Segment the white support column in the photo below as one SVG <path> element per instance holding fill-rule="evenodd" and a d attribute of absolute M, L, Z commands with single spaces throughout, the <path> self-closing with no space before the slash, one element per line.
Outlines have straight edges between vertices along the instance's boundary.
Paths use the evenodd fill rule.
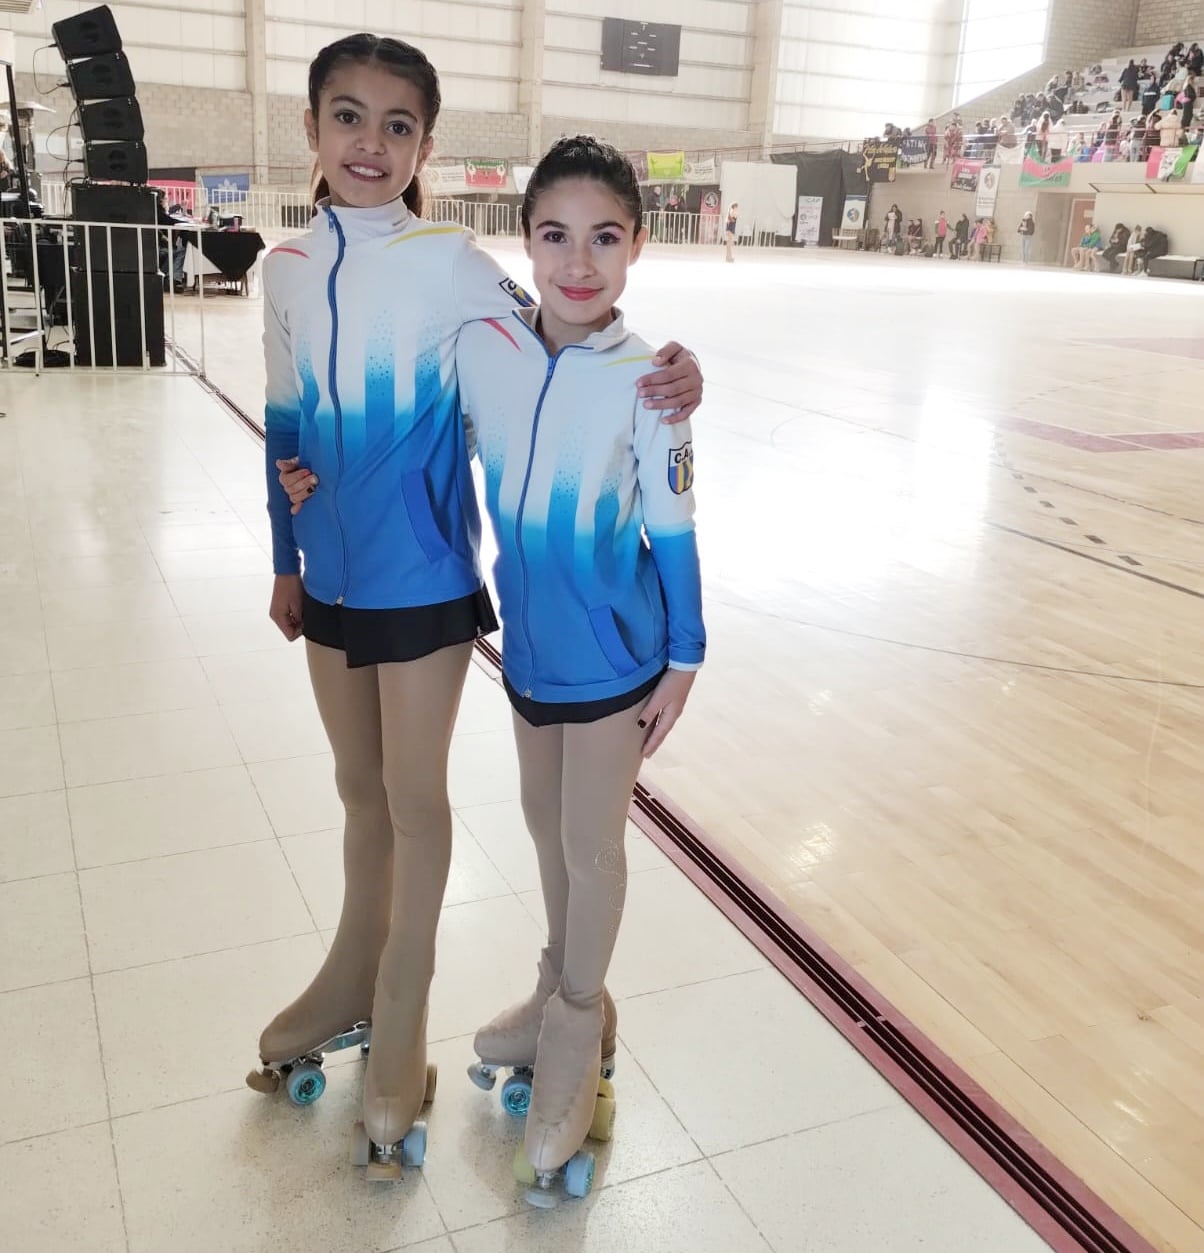
<path fill-rule="evenodd" d="M 265 0 L 245 0 L 245 45 L 246 89 L 250 96 L 252 115 L 252 182 L 261 185 L 267 183 L 269 178 L 269 137 L 266 50 L 266 17 Z"/>
<path fill-rule="evenodd" d="M 757 136 L 763 158 L 767 158 L 772 147 L 775 128 L 779 52 L 783 15 L 783 0 L 758 0 L 755 7 L 755 35 L 753 73 L 751 78 L 748 129 Z"/>
<path fill-rule="evenodd" d="M 543 120 L 542 89 L 544 60 L 546 0 L 522 0 L 520 75 L 518 99 L 519 108 L 526 118 L 527 128 L 527 156 L 534 159 L 543 154 L 542 124 Z"/>

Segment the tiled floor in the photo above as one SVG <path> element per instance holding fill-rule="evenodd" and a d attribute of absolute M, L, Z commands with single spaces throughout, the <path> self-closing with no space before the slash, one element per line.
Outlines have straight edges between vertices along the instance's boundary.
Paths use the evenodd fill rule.
<path fill-rule="evenodd" d="M 326 1097 L 304 1112 L 243 1086 L 261 1025 L 308 980 L 336 921 L 340 890 L 339 809 L 300 651 L 275 637 L 263 618 L 269 571 L 260 512 L 261 452 L 196 385 L 184 379 L 2 379 L 0 476 L 0 1036 L 9 1043 L 5 1098 L 0 1107 L 0 1229 L 5 1247 L 44 1253 L 252 1253 L 583 1251 L 866 1253 L 869 1249 L 1021 1253 L 1046 1247 L 634 828 L 629 903 L 611 980 L 620 1011 L 617 1138 L 601 1151 L 597 1193 L 550 1214 L 528 1210 L 509 1172 L 519 1128 L 464 1077 L 473 1030 L 485 1016 L 528 991 L 541 934 L 536 872 L 516 800 L 516 771 L 503 694 L 483 669 L 472 669 L 452 756 L 456 852 L 442 925 L 430 1027 L 440 1074 L 427 1165 L 396 1186 L 369 1186 L 346 1159 L 362 1069 L 355 1057 L 333 1057 Z"/>

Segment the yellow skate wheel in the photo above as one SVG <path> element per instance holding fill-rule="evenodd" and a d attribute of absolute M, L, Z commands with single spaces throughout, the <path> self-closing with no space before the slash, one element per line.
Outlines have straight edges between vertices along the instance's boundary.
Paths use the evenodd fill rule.
<path fill-rule="evenodd" d="M 280 1075 L 274 1072 L 265 1070 L 252 1070 L 246 1077 L 246 1085 L 253 1090 L 266 1095 L 272 1095 L 278 1091 L 280 1084 Z"/>
<path fill-rule="evenodd" d="M 536 1181 L 536 1173 L 527 1156 L 524 1143 L 519 1142 L 513 1160 L 513 1173 L 516 1181 L 523 1185 L 530 1186 L 534 1185 Z"/>
<path fill-rule="evenodd" d="M 601 1142 L 608 1142 L 612 1139 L 616 1112 L 616 1103 L 614 1099 L 606 1096 L 599 1096 L 596 1101 L 594 1113 L 588 1135 L 590 1139 Z"/>
<path fill-rule="evenodd" d="M 597 1096 L 615 1100 L 615 1091 L 613 1083 L 607 1078 L 600 1076 L 598 1084 Z"/>
<path fill-rule="evenodd" d="M 428 1103 L 433 1101 L 437 1085 L 437 1063 L 428 1063 L 427 1070 L 424 1103 Z"/>

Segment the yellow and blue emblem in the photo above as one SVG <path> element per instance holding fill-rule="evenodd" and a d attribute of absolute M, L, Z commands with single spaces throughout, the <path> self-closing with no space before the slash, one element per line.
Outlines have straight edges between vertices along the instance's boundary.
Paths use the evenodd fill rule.
<path fill-rule="evenodd" d="M 678 447 L 670 449 L 668 465 L 668 479 L 671 490 L 678 495 L 683 494 L 691 489 L 694 481 L 694 455 L 692 442 L 688 442 Z"/>

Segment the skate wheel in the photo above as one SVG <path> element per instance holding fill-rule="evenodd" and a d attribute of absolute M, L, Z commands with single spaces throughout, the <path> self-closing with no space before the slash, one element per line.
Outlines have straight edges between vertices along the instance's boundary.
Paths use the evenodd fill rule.
<path fill-rule="evenodd" d="M 535 1171 L 527 1156 L 524 1144 L 520 1143 L 516 1148 L 513 1160 L 513 1173 L 517 1182 L 529 1186 L 534 1184 L 536 1179 Z"/>
<path fill-rule="evenodd" d="M 512 1075 L 504 1083 L 500 1096 L 502 1107 L 508 1115 L 518 1118 L 526 1118 L 530 1107 L 532 1086 L 530 1081 L 526 1076 Z"/>
<path fill-rule="evenodd" d="M 424 1103 L 430 1103 L 433 1099 L 436 1091 L 437 1083 L 437 1076 L 438 1072 L 436 1063 L 428 1063 L 427 1067 L 426 1084 L 424 1098 Z"/>
<path fill-rule="evenodd" d="M 599 1096 L 596 1101 L 594 1113 L 590 1128 L 587 1134 L 590 1139 L 601 1142 L 609 1142 L 612 1138 L 616 1112 L 616 1102 L 611 1097 Z"/>
<path fill-rule="evenodd" d="M 615 1091 L 614 1086 L 608 1077 L 603 1075 L 599 1080 L 597 1092 L 597 1096 L 607 1098 L 613 1101 L 615 1098 Z"/>
<path fill-rule="evenodd" d="M 481 1063 L 474 1063 L 468 1067 L 467 1072 L 469 1078 L 477 1087 L 484 1091 L 490 1091 L 494 1088 L 496 1080 L 496 1070 Z"/>
<path fill-rule="evenodd" d="M 352 1166 L 366 1167 L 370 1164 L 372 1156 L 372 1145 L 362 1122 L 356 1122 L 352 1130 L 350 1158 Z"/>
<path fill-rule="evenodd" d="M 537 1187 L 530 1187 L 525 1194 L 525 1199 L 534 1207 L 549 1210 L 557 1207 L 558 1199 L 552 1191 Z"/>
<path fill-rule="evenodd" d="M 371 1182 L 396 1182 L 402 1178 L 402 1167 L 399 1162 L 393 1160 L 386 1162 L 372 1162 L 368 1164 L 365 1173 L 365 1179 Z"/>
<path fill-rule="evenodd" d="M 595 1161 L 593 1153 L 582 1151 L 574 1155 L 564 1167 L 565 1190 L 572 1197 L 586 1197 L 592 1189 L 595 1172 Z"/>
<path fill-rule="evenodd" d="M 425 1160 L 427 1145 L 427 1124 L 422 1121 L 416 1121 L 403 1139 L 401 1147 L 403 1161 L 406 1166 L 421 1167 Z"/>
<path fill-rule="evenodd" d="M 318 1100 L 325 1090 L 326 1078 L 320 1066 L 310 1061 L 296 1067 L 289 1072 L 286 1081 L 286 1092 L 292 1103 L 298 1106 L 306 1106 Z"/>
<path fill-rule="evenodd" d="M 280 1076 L 275 1072 L 267 1070 L 253 1070 L 246 1076 L 246 1083 L 248 1087 L 257 1092 L 267 1095 L 273 1095 L 279 1090 Z"/>

